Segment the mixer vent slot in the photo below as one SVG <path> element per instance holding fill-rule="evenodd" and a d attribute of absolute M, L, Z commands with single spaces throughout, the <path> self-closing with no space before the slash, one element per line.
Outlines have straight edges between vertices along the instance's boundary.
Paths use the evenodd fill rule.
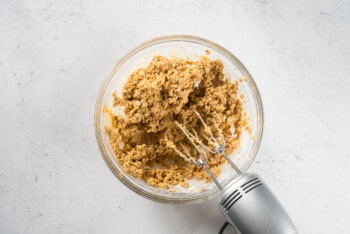
<path fill-rule="evenodd" d="M 255 178 L 251 180 L 242 185 L 241 187 L 245 193 L 247 193 L 259 186 L 262 185 L 261 181 L 257 178 Z"/>
<path fill-rule="evenodd" d="M 238 190 L 237 188 L 222 204 L 222 206 L 225 212 L 227 213 L 232 206 L 241 198 L 242 198 L 242 196 Z"/>

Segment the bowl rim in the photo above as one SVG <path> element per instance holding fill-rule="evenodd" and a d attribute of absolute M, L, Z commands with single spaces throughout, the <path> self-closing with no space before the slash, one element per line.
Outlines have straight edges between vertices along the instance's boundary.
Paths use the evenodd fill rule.
<path fill-rule="evenodd" d="M 213 189 L 209 194 L 198 194 L 194 196 L 178 198 L 179 197 L 167 197 L 157 194 L 148 192 L 133 184 L 124 176 L 124 172 L 119 171 L 111 160 L 103 143 L 100 123 L 101 119 L 100 114 L 104 107 L 102 105 L 103 97 L 108 85 L 119 68 L 131 57 L 140 51 L 146 48 L 160 43 L 176 41 L 183 41 L 201 44 L 208 47 L 212 47 L 223 55 L 235 64 L 248 79 L 252 93 L 256 102 L 256 106 L 259 118 L 258 128 L 261 128 L 257 130 L 256 139 L 251 153 L 252 159 L 246 167 L 246 171 L 254 161 L 262 140 L 264 120 L 264 115 L 262 102 L 260 93 L 253 78 L 247 69 L 238 58 L 225 48 L 211 41 L 200 37 L 189 35 L 177 34 L 179 35 L 165 35 L 148 40 L 140 44 L 118 60 L 112 70 L 103 82 L 99 90 L 95 107 L 94 119 L 95 135 L 99 148 L 101 154 L 105 162 L 114 175 L 127 187 L 136 193 L 142 196 L 155 201 L 174 204 L 193 203 L 198 203 L 216 197 L 220 191 L 219 189 Z"/>

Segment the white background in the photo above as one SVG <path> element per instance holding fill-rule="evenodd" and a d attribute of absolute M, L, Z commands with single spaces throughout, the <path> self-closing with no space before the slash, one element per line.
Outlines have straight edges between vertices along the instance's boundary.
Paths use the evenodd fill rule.
<path fill-rule="evenodd" d="M 250 0 L 228 1 L 160 1 L 108 0 L 78 1 L 70 0 L 28 1 L 0 0 L 0 233 L 210 233 L 216 233 L 223 222 L 214 200 L 205 204 L 173 206 L 156 203 L 145 199 L 128 190 L 110 172 L 101 157 L 95 140 L 93 118 L 95 103 L 99 87 L 118 59 L 141 42 L 164 34 L 190 34 L 206 38 L 224 46 L 242 60 L 255 79 L 261 93 L 265 114 L 264 136 L 259 153 L 250 171 L 259 173 L 270 185 L 284 205 L 301 233 L 350 233 L 350 142 L 349 137 L 350 103 L 350 2 L 341 0 L 327 1 L 256 1 Z"/>

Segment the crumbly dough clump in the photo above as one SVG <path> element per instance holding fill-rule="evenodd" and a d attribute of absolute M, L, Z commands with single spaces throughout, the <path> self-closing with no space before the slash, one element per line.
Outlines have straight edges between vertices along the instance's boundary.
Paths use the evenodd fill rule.
<path fill-rule="evenodd" d="M 226 150 L 229 155 L 240 146 L 240 136 L 243 129 L 248 127 L 247 118 L 242 105 L 242 101 L 238 96 L 238 80 L 232 83 L 228 77 L 224 75 L 222 62 L 204 57 L 197 61 L 186 60 L 178 58 L 168 58 L 160 56 L 155 56 L 146 68 L 141 68 L 133 72 L 125 83 L 121 99 L 115 92 L 113 96 L 113 106 L 123 106 L 125 115 L 114 115 L 111 110 L 106 108 L 111 123 L 106 127 L 106 132 L 109 138 L 111 148 L 123 168 L 124 172 L 143 180 L 151 186 L 168 189 L 173 185 L 189 186 L 188 180 L 195 178 L 199 180 L 210 181 L 209 175 L 201 168 L 191 164 L 179 156 L 169 144 L 170 141 L 182 151 L 194 157 L 198 157 L 197 153 L 193 151 L 193 147 L 186 137 L 174 122 L 176 121 L 184 125 L 187 129 L 196 131 L 200 137 L 205 131 L 194 111 L 197 111 L 212 130 L 215 135 L 222 133 L 226 141 Z M 207 165 L 216 176 L 220 173 L 222 165 L 225 161 L 219 154 L 208 154 Z M 209 144 L 206 139 L 201 139 L 204 143 Z"/>

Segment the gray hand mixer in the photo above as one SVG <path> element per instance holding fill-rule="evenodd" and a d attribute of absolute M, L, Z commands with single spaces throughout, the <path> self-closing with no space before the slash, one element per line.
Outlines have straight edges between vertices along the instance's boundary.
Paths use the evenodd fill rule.
<path fill-rule="evenodd" d="M 229 223 L 237 232 L 245 234 L 295 234 L 297 231 L 293 223 L 285 210 L 263 180 L 257 174 L 249 173 L 242 173 L 239 169 L 226 153 L 225 149 L 226 143 L 222 134 L 215 138 L 212 132 L 198 112 L 195 109 L 194 112 L 198 117 L 204 128 L 204 132 L 208 133 L 204 137 L 208 143 L 207 145 L 203 144 L 196 132 L 187 130 L 181 123 L 175 121 L 176 125 L 185 135 L 199 154 L 199 160 L 190 155 L 188 151 L 181 151 L 174 143 L 167 141 L 168 146 L 174 149 L 180 157 L 191 163 L 201 167 L 208 173 L 212 180 L 221 191 L 221 196 L 219 206 L 221 212 L 227 221 L 221 228 L 219 234 L 223 232 Z M 206 152 L 214 154 L 221 154 L 237 172 L 238 176 L 228 183 L 223 187 L 218 181 L 206 164 L 207 157 Z"/>

